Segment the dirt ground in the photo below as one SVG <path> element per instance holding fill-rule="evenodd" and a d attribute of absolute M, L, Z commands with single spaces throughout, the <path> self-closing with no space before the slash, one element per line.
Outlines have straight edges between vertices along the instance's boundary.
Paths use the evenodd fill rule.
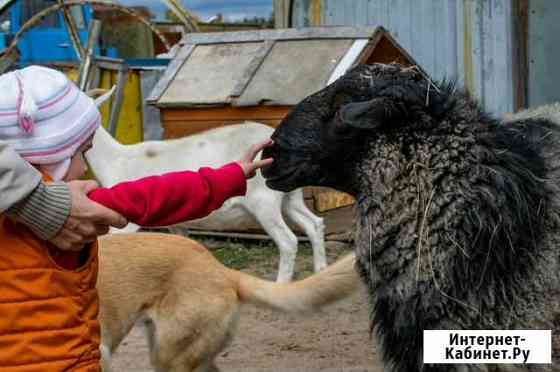
<path fill-rule="evenodd" d="M 223 351 L 217 360 L 218 367 L 224 371 L 239 372 L 261 371 L 266 372 L 292 371 L 297 372 L 310 371 L 379 372 L 383 370 L 377 360 L 376 344 L 370 340 L 368 329 L 368 308 L 365 292 L 360 292 L 327 308 L 321 313 L 303 317 L 285 315 L 247 305 L 242 310 L 238 329 L 230 346 Z M 219 259 L 227 265 L 271 280 L 276 275 L 277 254 L 273 246 L 268 243 L 256 245 L 245 242 L 232 244 L 216 241 L 204 241 Z M 146 372 L 151 371 L 147 346 L 142 330 L 136 327 L 123 343 L 113 359 L 113 367 L 115 371 L 125 371 Z M 309 247 L 304 245 L 298 254 L 296 279 L 311 275 L 312 259 Z M 331 244 L 327 248 L 330 263 L 348 250 L 347 246 L 339 244 Z"/>

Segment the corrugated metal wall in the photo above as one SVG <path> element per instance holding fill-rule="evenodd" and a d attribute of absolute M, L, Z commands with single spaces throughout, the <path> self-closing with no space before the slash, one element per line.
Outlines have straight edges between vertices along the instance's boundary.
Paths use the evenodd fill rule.
<path fill-rule="evenodd" d="M 560 78 L 560 48 L 558 48 L 560 36 L 560 1 L 540 0 L 531 0 L 529 3 L 529 12 L 530 16 L 528 40 L 529 58 L 528 57 L 529 69 L 528 90 L 529 106 L 535 106 L 551 102 L 560 101 L 560 90 L 559 86 Z"/>
<path fill-rule="evenodd" d="M 391 32 L 398 41 L 434 78 L 457 77 L 477 96 L 488 110 L 498 115 L 513 111 L 514 105 L 513 90 L 512 49 L 512 0 L 338 0 L 294 0 L 292 23 L 293 27 L 302 27 L 316 25 L 315 19 L 319 19 L 322 25 L 381 25 Z M 313 13 L 320 11 L 320 17 Z"/>

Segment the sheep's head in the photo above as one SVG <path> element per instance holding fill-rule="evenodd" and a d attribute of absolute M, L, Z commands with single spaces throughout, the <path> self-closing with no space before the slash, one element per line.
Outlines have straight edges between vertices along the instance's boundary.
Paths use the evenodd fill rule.
<path fill-rule="evenodd" d="M 294 107 L 273 134 L 275 145 L 264 153 L 263 157 L 274 157 L 275 161 L 272 166 L 263 171 L 269 187 L 283 191 L 289 191 L 296 188 L 310 185 L 331 187 L 348 192 L 355 193 L 354 166 L 365 144 L 370 142 L 382 135 L 388 136 L 412 122 L 421 121 L 425 123 L 440 115 L 448 103 L 442 101 L 439 89 L 415 67 L 405 67 L 395 64 L 375 64 L 358 66 L 324 89 L 308 97 Z"/>

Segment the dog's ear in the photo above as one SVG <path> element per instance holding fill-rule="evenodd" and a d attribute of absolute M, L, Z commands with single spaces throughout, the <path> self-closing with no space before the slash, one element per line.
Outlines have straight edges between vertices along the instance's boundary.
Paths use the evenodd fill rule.
<path fill-rule="evenodd" d="M 379 97 L 368 101 L 358 102 L 351 102 L 341 107 L 338 113 L 339 119 L 339 125 L 365 130 L 372 130 L 378 128 L 383 125 L 397 120 L 403 116 L 403 112 L 399 107 L 391 98 L 383 97 Z"/>

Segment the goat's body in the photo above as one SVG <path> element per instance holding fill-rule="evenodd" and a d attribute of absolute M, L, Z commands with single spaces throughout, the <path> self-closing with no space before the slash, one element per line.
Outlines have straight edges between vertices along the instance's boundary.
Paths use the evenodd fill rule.
<path fill-rule="evenodd" d="M 202 167 L 220 167 L 237 158 L 253 144 L 268 139 L 273 131 L 270 127 L 256 123 L 248 123 L 215 129 L 201 134 L 180 139 L 164 141 L 149 141 L 134 145 L 124 146 L 112 139 L 108 133 L 101 129 L 96 134 L 92 148 L 87 154 L 88 161 L 99 182 L 105 187 L 110 187 L 118 183 L 152 175 L 185 170 L 196 170 Z M 247 196 L 232 198 L 226 201 L 222 207 L 207 217 L 178 225 L 174 232 L 180 232 L 182 227 L 205 230 L 220 231 L 244 230 L 260 225 L 271 237 L 279 248 L 281 257 L 277 281 L 286 282 L 292 278 L 297 250 L 297 237 L 288 226 L 285 217 L 305 232 L 313 246 L 315 271 L 319 271 L 327 265 L 324 244 L 324 227 L 323 220 L 312 213 L 305 205 L 301 189 L 286 193 L 269 189 L 261 175 L 258 175 L 247 182 Z M 138 230 L 138 226 L 129 226 L 125 231 L 130 232 Z"/>
<path fill-rule="evenodd" d="M 215 372 L 214 357 L 224 349 L 234 334 L 240 306 L 249 303 L 287 313 L 311 313 L 348 295 L 361 286 L 354 268 L 353 254 L 339 261 L 321 272 L 301 281 L 287 284 L 276 284 L 224 267 L 201 245 L 189 239 L 169 234 L 140 233 L 136 234 L 113 234 L 100 239 L 100 269 L 97 287 L 100 299 L 100 318 L 102 338 L 101 350 L 105 372 L 110 371 L 110 357 L 136 322 L 145 325 L 150 348 L 152 364 L 158 372 Z"/>

